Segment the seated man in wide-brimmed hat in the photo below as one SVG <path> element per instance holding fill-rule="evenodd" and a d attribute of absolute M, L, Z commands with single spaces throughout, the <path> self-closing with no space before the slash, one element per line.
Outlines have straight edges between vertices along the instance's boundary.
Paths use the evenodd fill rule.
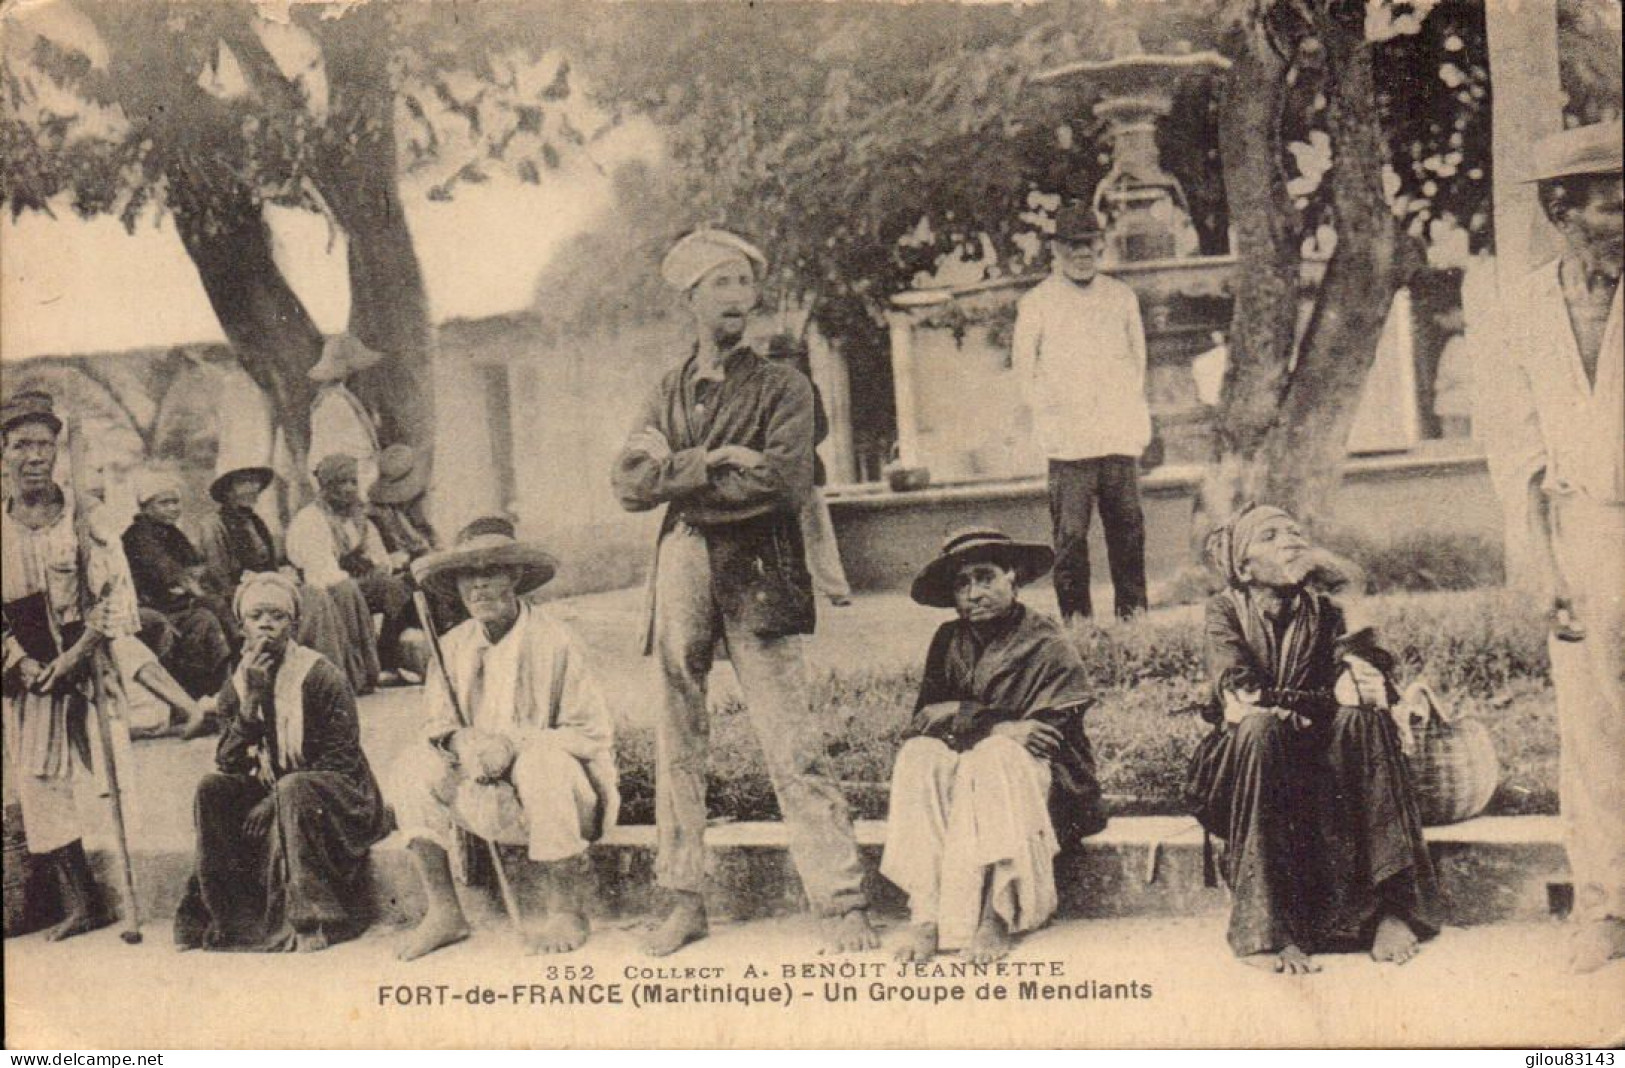
<path fill-rule="evenodd" d="M 1057 622 L 1021 604 L 1018 589 L 1049 571 L 1054 556 L 1046 545 L 1016 541 L 992 528 L 953 533 L 912 584 L 911 595 L 920 605 L 956 609 L 959 618 L 942 624 L 930 644 L 914 718 L 893 770 L 882 874 L 909 894 L 912 927 L 897 955 L 903 961 L 926 961 L 943 949 L 959 949 L 975 963 L 1006 956 L 1013 935 L 1043 926 L 1058 906 L 1052 861 L 1061 848 L 1104 827 L 1093 757 L 1082 723 L 1092 699 L 1080 656 Z"/>
<path fill-rule="evenodd" d="M 619 804 L 611 718 L 574 636 L 547 612 L 520 599 L 552 579 L 557 565 L 542 549 L 515 540 L 512 523 L 494 516 L 468 524 L 452 549 L 423 558 L 413 569 L 425 589 L 455 592 L 471 616 L 442 639 L 447 677 L 432 671 L 424 695 L 428 724 L 423 741 L 410 748 L 400 765 L 393 802 L 429 898 L 427 914 L 399 949 L 400 958 L 410 960 L 465 938 L 470 930 L 455 893 L 449 852 L 461 848 L 459 829 L 495 842 L 527 846 L 529 859 L 543 865 L 547 923 L 528 943 L 532 952 L 565 952 L 578 948 L 588 938 L 592 872 L 586 850 L 615 820 Z"/>

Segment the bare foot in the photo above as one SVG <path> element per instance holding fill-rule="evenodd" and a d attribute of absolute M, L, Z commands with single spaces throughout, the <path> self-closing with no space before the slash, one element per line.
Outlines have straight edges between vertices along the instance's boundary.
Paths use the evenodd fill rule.
<path fill-rule="evenodd" d="M 587 917 L 578 912 L 557 912 L 551 915 L 541 931 L 526 941 L 527 952 L 531 954 L 550 954 L 571 952 L 581 947 L 588 939 L 590 932 L 590 924 Z"/>
<path fill-rule="evenodd" d="M 1240 958 L 1245 964 L 1273 973 L 1288 974 L 1311 974 L 1321 971 L 1321 966 L 1294 944 L 1290 944 L 1278 953 L 1262 953 Z"/>
<path fill-rule="evenodd" d="M 402 961 L 411 961 L 445 947 L 467 939 L 472 932 L 463 915 L 440 911 L 430 910 L 420 922 L 398 946 L 397 958 Z"/>
<path fill-rule="evenodd" d="M 708 935 L 708 923 L 703 901 L 699 894 L 683 894 L 668 916 L 648 935 L 643 944 L 643 950 L 648 955 L 658 957 L 670 955 L 683 947 Z"/>
<path fill-rule="evenodd" d="M 878 949 L 880 943 L 879 936 L 870 923 L 865 909 L 858 908 L 850 910 L 837 918 L 826 921 L 824 947 L 819 951 L 823 954 L 842 954 Z"/>
<path fill-rule="evenodd" d="M 939 930 L 937 924 L 926 922 L 914 925 L 910 928 L 904 940 L 894 953 L 894 959 L 901 963 L 924 963 L 934 958 L 939 951 Z"/>
<path fill-rule="evenodd" d="M 319 952 L 330 947 L 330 941 L 322 927 L 318 926 L 314 929 L 309 931 L 299 931 L 295 934 L 293 947 L 296 952 L 303 953 Z"/>
<path fill-rule="evenodd" d="M 1625 920 L 1610 917 L 1602 920 L 1586 923 L 1576 929 L 1570 946 L 1570 969 L 1577 974 L 1585 974 L 1599 970 L 1611 961 L 1625 956 Z"/>
<path fill-rule="evenodd" d="M 74 909 L 46 934 L 47 941 L 57 942 L 111 925 L 114 921 L 112 916 L 92 908 Z"/>
<path fill-rule="evenodd" d="M 980 964 L 993 962 L 1004 958 L 1009 954 L 1012 944 L 1006 925 L 997 915 L 985 914 L 972 938 L 970 945 L 961 951 L 961 956 L 970 963 Z"/>
<path fill-rule="evenodd" d="M 1405 964 L 1419 952 L 1419 943 L 1415 934 L 1407 923 L 1395 916 L 1383 916 L 1378 925 L 1370 953 L 1371 958 L 1376 961 Z"/>

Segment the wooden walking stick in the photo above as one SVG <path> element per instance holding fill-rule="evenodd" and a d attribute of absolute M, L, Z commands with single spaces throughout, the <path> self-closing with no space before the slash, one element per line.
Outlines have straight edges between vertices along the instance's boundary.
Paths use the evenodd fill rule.
<path fill-rule="evenodd" d="M 91 688 L 91 706 L 108 793 L 108 800 L 119 866 L 120 888 L 125 905 L 120 936 L 128 945 L 141 943 L 140 913 L 135 887 L 109 713 L 106 674 L 111 668 L 106 637 L 94 647 L 90 666 Z M 74 497 L 74 518 L 82 596 L 88 600 L 92 595 L 90 559 L 93 534 L 89 529 L 86 503 L 90 499 L 85 487 L 85 440 L 76 420 L 69 428 L 69 458 L 70 480 Z"/>
<path fill-rule="evenodd" d="M 448 670 L 431 610 L 425 593 L 414 584 L 411 596 L 424 630 L 434 663 L 446 691 L 448 701 L 458 726 L 464 729 L 470 725 L 459 703 L 454 685 Z M 524 934 L 520 907 L 507 874 L 497 842 L 485 839 L 504 906 L 514 930 L 523 940 Z"/>

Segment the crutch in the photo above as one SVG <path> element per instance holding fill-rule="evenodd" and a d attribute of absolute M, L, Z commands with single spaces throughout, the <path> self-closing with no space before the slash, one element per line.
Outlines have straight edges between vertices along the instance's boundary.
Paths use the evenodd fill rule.
<path fill-rule="evenodd" d="M 120 888 L 125 902 L 120 938 L 128 944 L 138 944 L 143 940 L 138 902 L 136 896 L 111 728 L 108 715 L 105 672 L 110 668 L 105 642 L 97 645 L 90 665 L 92 710 L 108 792 L 109 806 L 119 864 Z M 89 598 L 91 591 L 90 558 L 92 537 L 86 517 L 86 503 L 89 499 L 84 483 L 85 445 L 81 427 L 76 423 L 69 429 L 70 479 L 74 494 L 75 529 L 82 594 Z"/>

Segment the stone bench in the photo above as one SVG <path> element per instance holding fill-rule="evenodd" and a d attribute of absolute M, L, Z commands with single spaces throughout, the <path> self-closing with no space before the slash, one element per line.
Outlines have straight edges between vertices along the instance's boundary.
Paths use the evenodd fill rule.
<path fill-rule="evenodd" d="M 1114 817 L 1106 830 L 1061 858 L 1057 873 L 1063 917 L 1177 916 L 1221 912 L 1228 906 L 1225 890 L 1204 886 L 1201 830 L 1190 817 Z M 1567 870 L 1557 817 L 1484 817 L 1426 832 L 1439 873 L 1449 923 L 1460 925 L 1536 919 L 1562 909 L 1568 900 Z M 789 913 L 803 908 L 802 891 L 789 858 L 784 825 L 771 822 L 724 822 L 711 825 L 706 839 L 711 856 L 709 902 L 716 915 L 742 919 Z M 601 912 L 613 918 L 650 913 L 660 900 L 654 882 L 655 829 L 647 825 L 619 827 L 592 851 L 599 878 Z M 189 842 L 134 848 L 132 858 L 143 917 L 166 920 L 173 915 L 192 864 Z M 373 889 L 378 919 L 392 923 L 417 916 L 424 903 L 404 841 L 395 834 L 373 849 Z M 876 908 L 900 916 L 905 902 L 898 890 L 875 874 L 885 834 L 884 821 L 858 821 L 857 834 Z M 108 842 L 88 842 L 103 885 L 116 888 L 115 861 Z M 470 911 L 481 923 L 500 920 L 500 910 L 490 900 Z"/>

